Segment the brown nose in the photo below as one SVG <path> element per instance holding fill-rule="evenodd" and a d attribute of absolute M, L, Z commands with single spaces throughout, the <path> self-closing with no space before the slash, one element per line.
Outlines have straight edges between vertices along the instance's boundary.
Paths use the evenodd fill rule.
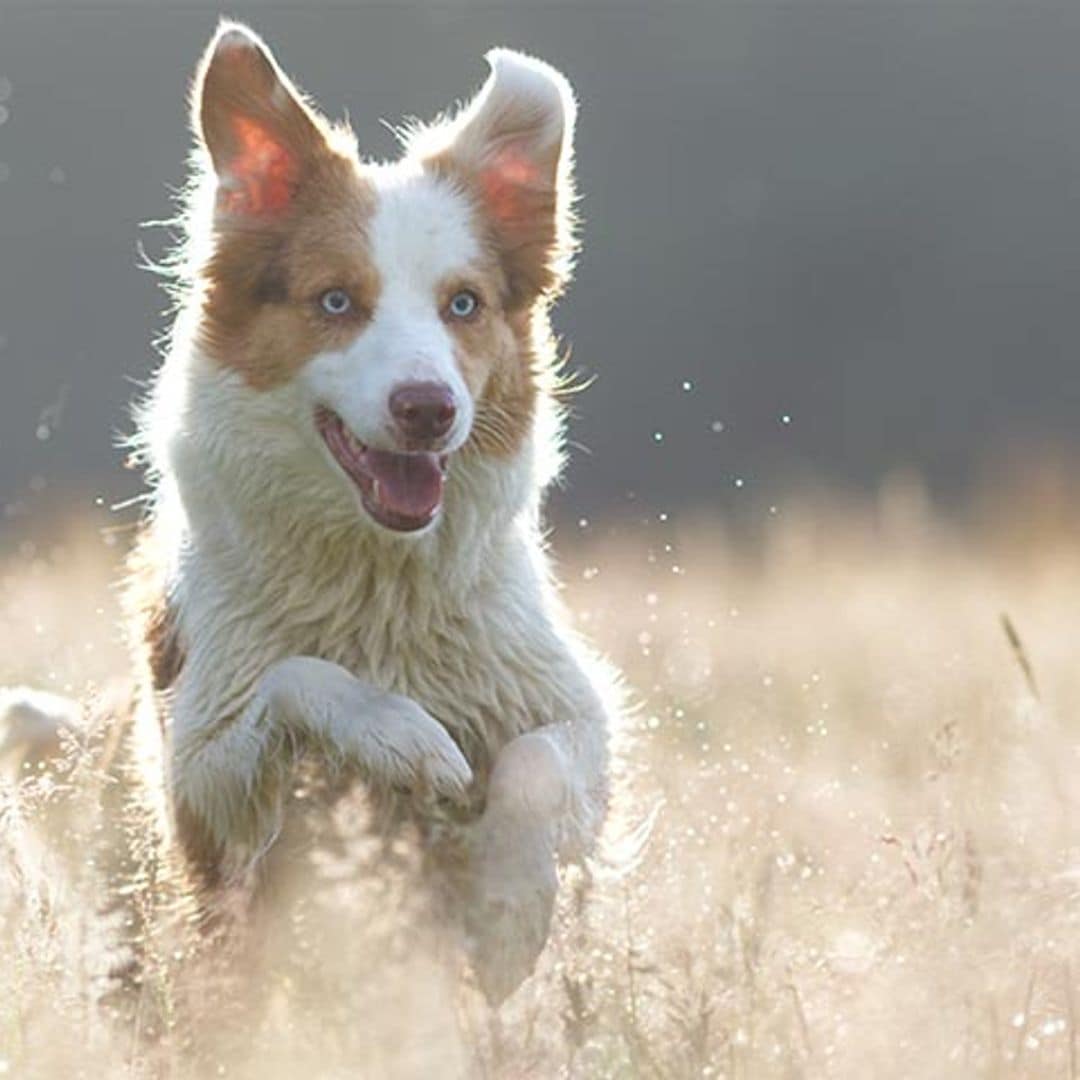
<path fill-rule="evenodd" d="M 427 381 L 402 384 L 392 391 L 389 400 L 389 408 L 400 432 L 411 443 L 429 444 L 443 438 L 449 431 L 456 417 L 456 406 L 452 392 L 445 383 Z"/>

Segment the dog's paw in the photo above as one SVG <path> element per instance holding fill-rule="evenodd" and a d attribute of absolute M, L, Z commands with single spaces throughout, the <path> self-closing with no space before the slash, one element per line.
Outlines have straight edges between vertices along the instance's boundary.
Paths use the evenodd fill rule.
<path fill-rule="evenodd" d="M 473 778 L 471 769 L 462 752 L 444 727 L 413 700 L 399 695 L 385 695 L 378 703 L 362 734 L 362 754 L 372 766 L 394 784 L 414 790 L 428 788 L 440 795 L 459 801 L 465 798 Z"/>
<path fill-rule="evenodd" d="M 470 840 L 470 873 L 466 898 L 465 921 L 468 955 L 479 987 L 492 1006 L 499 1006 L 531 975 L 548 938 L 558 884 L 555 857 L 547 837 L 534 830 L 523 829 L 518 823 L 494 823 L 482 818 Z"/>
<path fill-rule="evenodd" d="M 445 728 L 412 699 L 371 687 L 337 664 L 317 658 L 299 656 L 277 662 L 264 676 L 259 690 L 266 705 L 292 727 L 313 738 L 331 756 L 355 764 L 375 781 L 413 790 L 428 789 L 455 800 L 463 799 L 472 781 L 471 767 Z"/>

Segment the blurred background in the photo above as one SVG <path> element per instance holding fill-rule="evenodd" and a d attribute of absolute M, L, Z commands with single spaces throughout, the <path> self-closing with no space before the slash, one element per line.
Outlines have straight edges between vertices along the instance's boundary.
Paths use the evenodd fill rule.
<path fill-rule="evenodd" d="M 721 512 L 729 522 L 770 514 L 786 493 L 815 484 L 859 496 L 904 474 L 942 508 L 963 507 L 1006 475 L 1025 483 L 1036 462 L 1053 463 L 1061 487 L 1080 439 L 1080 9 L 1071 4 L 895 0 L 710 2 L 583 0 L 399 0 L 318 5 L 232 3 L 227 10 L 265 34 L 286 69 L 335 117 L 348 113 L 368 157 L 392 156 L 395 142 L 380 121 L 433 114 L 479 86 L 485 49 L 500 42 L 539 54 L 567 72 L 583 102 L 578 148 L 586 242 L 577 280 L 555 320 L 579 371 L 598 380 L 575 404 L 573 464 L 552 506 L 558 519 L 647 517 L 689 509 Z M 127 402 L 153 368 L 165 301 L 152 275 L 138 268 L 140 244 L 158 256 L 167 237 L 141 223 L 169 216 L 189 143 L 185 98 L 189 75 L 217 20 L 218 7 L 184 0 L 120 3 L 0 0 L 0 503 L 8 523 L 34 524 L 36 509 L 75 495 L 79 506 L 108 505 L 138 492 L 139 478 L 123 470 L 114 435 L 129 429 Z"/>

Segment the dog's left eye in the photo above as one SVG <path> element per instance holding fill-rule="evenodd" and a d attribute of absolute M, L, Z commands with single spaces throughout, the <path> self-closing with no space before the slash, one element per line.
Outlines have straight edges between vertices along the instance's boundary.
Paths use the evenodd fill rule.
<path fill-rule="evenodd" d="M 332 288 L 323 293 L 319 298 L 319 302 L 324 312 L 332 316 L 340 316 L 346 314 L 352 307 L 351 299 L 345 290 L 338 288 Z"/>
<path fill-rule="evenodd" d="M 480 305 L 479 297 L 470 290 L 461 290 L 452 297 L 448 306 L 449 315 L 457 319 L 467 319 L 476 313 Z"/>

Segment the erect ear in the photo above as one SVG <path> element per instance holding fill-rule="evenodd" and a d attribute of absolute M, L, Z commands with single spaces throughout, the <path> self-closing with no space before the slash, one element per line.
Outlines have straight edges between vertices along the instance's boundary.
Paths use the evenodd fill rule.
<path fill-rule="evenodd" d="M 529 302 L 541 293 L 553 293 L 566 277 L 572 252 L 572 138 L 576 110 L 571 86 L 559 72 L 541 61 L 507 49 L 494 49 L 485 56 L 492 72 L 477 96 L 440 134 L 437 148 L 429 154 L 428 163 L 462 178 L 473 193 L 491 225 L 506 266 L 515 300 Z"/>
<path fill-rule="evenodd" d="M 210 156 L 218 180 L 217 213 L 243 217 L 276 215 L 288 209 L 308 172 L 328 147 L 320 122 L 279 67 L 269 50 L 253 32 L 235 23 L 223 22 L 201 61 L 194 84 L 193 123 Z"/>

